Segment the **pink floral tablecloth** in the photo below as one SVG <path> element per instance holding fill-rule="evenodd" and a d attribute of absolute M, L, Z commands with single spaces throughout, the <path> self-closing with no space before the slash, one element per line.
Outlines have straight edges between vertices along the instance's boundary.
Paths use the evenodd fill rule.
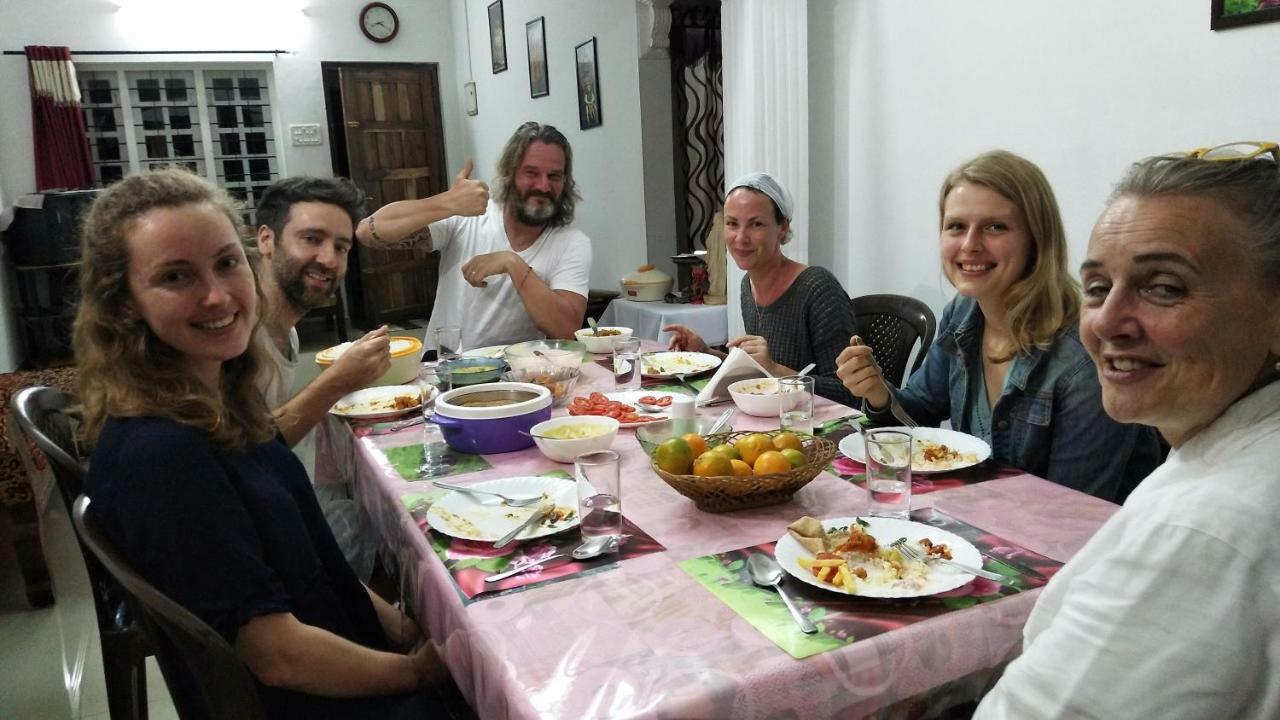
<path fill-rule="evenodd" d="M 934 708 L 978 697 L 997 670 L 1020 650 L 1022 626 L 1039 592 L 1035 590 L 924 621 L 798 661 L 786 654 L 676 566 L 691 558 L 777 540 L 791 521 L 805 514 L 821 517 L 865 514 L 867 499 L 864 490 L 826 472 L 798 492 L 788 504 L 724 514 L 702 513 L 654 474 L 631 431 L 621 431 L 612 447 L 623 456 L 623 512 L 666 547 L 668 551 L 629 560 L 612 570 L 466 606 L 401 498 L 427 489 L 398 475 L 380 449 L 419 441 L 414 429 L 356 439 L 345 422 L 333 417 L 325 426 L 318 456 L 318 475 L 351 481 L 364 519 L 401 563 L 410 602 L 472 706 L 482 718 L 719 718 L 915 716 Z M 1026 474 L 932 492 L 916 500 L 1051 558 L 1066 562 L 1118 507 Z M 492 468 L 450 479 L 461 483 L 568 468 L 531 449 L 486 457 Z M 608 391 L 612 378 L 604 368 L 586 362 L 577 392 Z M 850 409 L 822 399 L 814 405 L 818 421 L 849 415 Z M 737 414 L 734 429 L 777 428 L 776 421 Z M 712 416 L 723 408 L 700 411 Z"/>

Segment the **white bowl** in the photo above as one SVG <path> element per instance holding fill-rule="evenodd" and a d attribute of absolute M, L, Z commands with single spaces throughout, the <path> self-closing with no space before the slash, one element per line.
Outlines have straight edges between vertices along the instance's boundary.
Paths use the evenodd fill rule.
<path fill-rule="evenodd" d="M 633 329 L 624 327 L 612 327 L 600 326 L 598 330 L 615 330 L 620 332 L 614 335 L 595 336 L 591 328 L 584 328 L 575 332 L 575 338 L 585 345 L 587 351 L 596 354 L 611 353 L 613 348 L 613 341 L 620 339 L 626 339 L 632 337 Z"/>
<path fill-rule="evenodd" d="M 534 437 L 535 443 L 545 456 L 555 461 L 563 463 L 572 463 L 578 454 L 610 449 L 620 424 L 616 419 L 602 416 L 564 416 L 540 422 L 529 430 Z M 570 439 L 559 439 L 544 437 L 548 432 L 566 426 L 588 426 L 599 429 L 601 433 L 589 437 Z"/>
<path fill-rule="evenodd" d="M 729 393 L 738 408 L 748 415 L 760 417 L 779 417 L 778 383 L 776 379 L 768 378 L 756 378 L 734 382 L 728 386 Z"/>
<path fill-rule="evenodd" d="M 372 384 L 372 386 L 402 385 L 416 382 L 419 370 L 423 346 L 419 339 L 409 336 L 391 336 L 390 342 L 391 365 L 387 371 Z M 322 367 L 328 367 L 354 343 L 348 342 L 319 351 L 315 357 L 315 362 Z"/>

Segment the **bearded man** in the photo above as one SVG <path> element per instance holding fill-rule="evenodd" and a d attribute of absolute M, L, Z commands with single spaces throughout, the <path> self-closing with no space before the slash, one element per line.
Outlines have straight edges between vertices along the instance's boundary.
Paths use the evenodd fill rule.
<path fill-rule="evenodd" d="M 492 201 L 485 183 L 470 177 L 474 165 L 470 159 L 456 176 L 450 190 L 429 198 L 389 203 L 360 223 L 356 233 L 360 243 L 379 248 L 416 246 L 441 252 L 438 288 L 426 338 L 436 327 L 461 327 L 463 347 L 471 349 L 546 337 L 571 339 L 585 316 L 591 261 L 591 243 L 585 234 L 571 227 L 578 195 L 572 172 L 572 152 L 567 138 L 552 126 L 527 121 L 517 129 L 504 148 L 497 164 L 497 178 Z"/>
<path fill-rule="evenodd" d="M 292 391 L 299 359 L 296 324 L 309 311 L 330 302 L 345 277 L 356 223 L 363 214 L 365 194 L 344 178 L 295 177 L 280 180 L 264 190 L 257 208 L 258 281 L 265 301 L 255 340 L 268 348 L 272 363 L 259 383 L 270 407 L 274 408 L 278 427 L 287 444 L 295 446 L 340 398 L 349 393 L 368 386 L 390 368 L 390 347 L 387 327 L 378 328 L 356 341 L 313 381 L 295 395 Z"/>

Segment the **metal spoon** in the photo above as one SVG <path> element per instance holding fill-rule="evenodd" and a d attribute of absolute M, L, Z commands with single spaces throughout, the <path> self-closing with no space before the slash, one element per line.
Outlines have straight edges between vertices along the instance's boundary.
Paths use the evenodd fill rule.
<path fill-rule="evenodd" d="M 504 503 L 512 507 L 521 507 L 533 504 L 541 500 L 541 496 L 521 497 L 517 498 L 508 496 L 501 493 L 470 487 L 451 484 L 436 480 L 433 484 L 441 488 L 475 494 L 482 494 L 495 496 L 501 498 Z"/>
<path fill-rule="evenodd" d="M 518 433 L 527 437 L 541 439 L 557 439 L 549 436 L 537 434 L 533 434 L 529 432 L 522 430 L 517 429 Z"/>
<path fill-rule="evenodd" d="M 803 377 L 805 376 L 816 367 L 816 363 L 810 363 L 797 373 L 797 377 Z"/>
<path fill-rule="evenodd" d="M 669 407 L 651 403 L 636 401 L 635 406 L 646 413 L 655 414 L 666 412 L 669 408 Z"/>
<path fill-rule="evenodd" d="M 705 435 L 710 435 L 714 434 L 727 424 L 727 423 L 734 413 L 734 409 L 728 409 L 715 421 Z"/>
<path fill-rule="evenodd" d="M 592 336 L 599 336 L 599 330 L 596 321 L 592 318 L 588 316 L 587 321 L 589 326 L 592 331 Z"/>
<path fill-rule="evenodd" d="M 574 559 L 583 560 L 590 559 L 602 554 L 617 552 L 619 547 L 619 538 L 608 535 L 589 538 L 571 552 Z"/>
<path fill-rule="evenodd" d="M 748 569 L 752 579 L 757 585 L 774 587 L 778 592 L 793 618 L 804 633 L 809 634 L 817 632 L 817 628 L 806 616 L 802 615 L 781 586 L 783 570 L 774 559 L 766 555 L 758 553 L 751 556 L 748 561 Z"/>

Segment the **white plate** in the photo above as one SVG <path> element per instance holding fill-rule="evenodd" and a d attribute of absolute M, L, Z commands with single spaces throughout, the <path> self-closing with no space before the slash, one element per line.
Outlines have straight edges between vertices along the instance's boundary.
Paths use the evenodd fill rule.
<path fill-rule="evenodd" d="M 916 522 L 884 518 L 862 517 L 869 526 L 864 529 L 884 547 L 903 536 L 912 544 L 925 537 L 932 542 L 946 544 L 950 549 L 954 561 L 981 568 L 983 562 L 981 554 L 969 541 L 945 530 Z M 972 580 L 974 575 L 937 564 L 930 564 L 923 587 L 916 588 L 873 585 L 861 582 L 853 595 L 862 597 L 895 598 L 927 596 L 958 588 Z M 821 582 L 797 562 L 800 557 L 814 557 L 787 533 L 775 545 L 775 557 L 783 569 L 797 580 L 822 589 L 841 594 L 849 594 L 842 588 Z M 851 517 L 822 520 L 823 526 L 828 529 L 848 526 L 858 519 Z"/>
<path fill-rule="evenodd" d="M 397 417 L 408 413 L 420 411 L 421 405 L 421 395 L 417 385 L 393 385 L 362 389 L 349 394 L 338 401 L 329 411 L 333 414 L 353 419 L 372 420 Z M 411 395 L 415 399 L 413 406 L 396 409 L 395 404 L 395 397 Z"/>
<path fill-rule="evenodd" d="M 986 442 L 974 436 L 955 431 L 938 428 L 917 427 L 917 428 L 894 427 L 877 429 L 890 429 L 910 432 L 915 440 L 926 440 L 943 444 L 959 452 L 976 454 L 977 462 L 968 462 L 960 461 L 945 468 L 922 469 L 913 464 L 912 474 L 930 474 L 953 471 L 971 467 L 987 460 L 991 455 L 991 448 Z M 842 439 L 838 446 L 840 452 L 851 459 L 865 464 L 865 449 L 861 433 L 855 432 Z"/>
<path fill-rule="evenodd" d="M 464 357 L 480 357 L 494 359 L 502 359 L 506 345 L 496 345 L 467 350 L 460 354 Z"/>
<path fill-rule="evenodd" d="M 637 390 L 639 391 L 620 391 L 604 393 L 608 399 L 618 401 L 636 408 L 636 415 L 658 419 L 666 419 L 670 418 L 669 405 L 664 412 L 656 413 L 649 413 L 641 411 L 636 403 L 640 397 L 652 397 L 656 398 L 667 397 L 677 397 L 679 393 Z M 635 428 L 648 423 L 638 423 L 620 424 L 620 428 Z"/>
<path fill-rule="evenodd" d="M 431 506 L 427 518 L 431 528 L 452 537 L 468 540 L 495 542 L 527 519 L 540 506 L 536 503 L 522 507 L 510 507 L 497 497 L 458 491 L 452 491 Z M 526 476 L 491 480 L 467 486 L 502 493 L 512 497 L 522 497 L 545 494 L 558 505 L 574 509 L 574 517 L 548 526 L 544 521 L 524 531 L 517 537 L 517 541 L 547 536 L 579 525 L 576 488 L 573 481 L 559 478 Z"/>
<path fill-rule="evenodd" d="M 694 352 L 681 352 L 674 351 L 644 354 L 642 362 L 642 376 L 653 378 L 674 378 L 676 374 L 695 375 L 718 367 L 722 363 L 721 358 L 709 354 Z"/>

